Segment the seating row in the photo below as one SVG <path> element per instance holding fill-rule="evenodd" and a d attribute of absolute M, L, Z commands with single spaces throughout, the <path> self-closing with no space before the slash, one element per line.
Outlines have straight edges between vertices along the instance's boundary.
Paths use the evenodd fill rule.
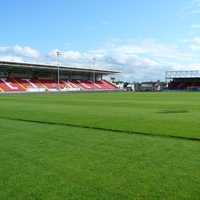
<path fill-rule="evenodd" d="M 67 80 L 63 80 L 59 81 L 59 85 L 56 80 L 50 80 L 30 79 L 13 79 L 15 78 L 9 79 L 5 79 L 1 78 L 0 81 L 0 92 L 20 92 L 41 91 L 54 91 L 61 90 L 65 91 L 72 90 L 115 90 L 119 89 L 113 84 L 105 80 L 102 80 L 94 82 L 89 80 L 85 81 L 81 80 L 73 80 L 71 81 Z"/>

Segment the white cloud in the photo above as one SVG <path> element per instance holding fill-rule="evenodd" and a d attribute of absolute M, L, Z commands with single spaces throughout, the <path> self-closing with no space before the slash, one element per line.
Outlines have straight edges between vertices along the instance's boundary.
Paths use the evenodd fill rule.
<path fill-rule="evenodd" d="M 60 50 L 57 49 L 53 50 L 49 52 L 49 56 L 55 58 L 57 57 L 57 52 L 60 52 L 61 53 L 60 58 L 61 56 L 64 60 L 69 61 L 76 61 L 82 58 L 82 54 L 78 51 L 66 51 L 62 52 L 61 50 Z"/>
<path fill-rule="evenodd" d="M 193 29 L 200 29 L 200 24 L 192 24 L 191 27 Z"/>
<path fill-rule="evenodd" d="M 65 53 L 64 51 L 63 57 L 64 59 L 69 60 L 76 60 L 81 59 L 82 56 L 80 52 L 76 51 L 66 51 Z"/>
<path fill-rule="evenodd" d="M 194 37 L 191 41 L 191 42 L 190 46 L 192 50 L 200 50 L 200 37 Z"/>
<path fill-rule="evenodd" d="M 1 54 L 12 55 L 17 56 L 28 57 L 36 59 L 40 57 L 40 55 L 39 51 L 36 50 L 30 47 L 26 46 L 23 47 L 18 45 L 16 45 L 12 47 L 0 47 L 0 52 Z"/>
<path fill-rule="evenodd" d="M 70 51 L 64 51 L 59 60 L 64 65 L 69 66 L 90 68 L 95 67 L 101 69 L 110 69 L 120 71 L 123 73 L 117 78 L 126 80 L 135 81 L 149 80 L 164 79 L 165 70 L 200 69 L 200 61 L 198 47 L 200 51 L 200 38 L 197 37 L 190 40 L 180 46 L 161 43 L 155 40 L 133 41 L 115 41 L 100 48 L 82 52 L 69 50 Z M 3 60 L 25 62 L 47 63 L 56 64 L 56 53 L 57 49 L 50 51 L 47 56 L 45 56 L 37 50 L 30 47 L 15 46 L 13 47 L 0 47 L 0 59 Z"/>
<path fill-rule="evenodd" d="M 25 46 L 26 47 L 22 47 L 18 45 L 14 47 L 13 50 L 15 53 L 26 57 L 36 58 L 36 59 L 40 57 L 40 55 L 39 51 L 36 50 L 32 48 Z"/>
<path fill-rule="evenodd" d="M 11 56 L 7 55 L 9 56 L 0 56 L 0 60 L 4 61 L 15 62 L 24 62 L 24 61 L 21 57 L 15 56 Z"/>
<path fill-rule="evenodd" d="M 186 3 L 188 3 L 182 10 L 181 14 L 185 16 L 185 15 L 189 16 L 187 15 L 199 15 L 200 13 L 200 0 L 191 0 Z"/>

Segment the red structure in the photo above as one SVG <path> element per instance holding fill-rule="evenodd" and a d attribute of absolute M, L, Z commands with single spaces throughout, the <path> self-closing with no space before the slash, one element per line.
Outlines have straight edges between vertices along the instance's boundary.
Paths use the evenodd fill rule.
<path fill-rule="evenodd" d="M 103 79 L 103 77 L 109 75 L 114 74 L 119 72 L 112 71 L 91 69 L 77 68 L 66 67 L 62 66 L 44 65 L 24 63 L 8 62 L 0 62 L 0 93 L 13 92 L 30 92 L 61 91 L 113 91 L 118 90 L 117 86 Z M 58 69 L 59 71 L 60 78 L 58 81 Z"/>
<path fill-rule="evenodd" d="M 200 71 L 168 71 L 170 72 L 166 72 L 166 79 L 168 83 L 168 89 L 173 90 L 200 90 Z"/>

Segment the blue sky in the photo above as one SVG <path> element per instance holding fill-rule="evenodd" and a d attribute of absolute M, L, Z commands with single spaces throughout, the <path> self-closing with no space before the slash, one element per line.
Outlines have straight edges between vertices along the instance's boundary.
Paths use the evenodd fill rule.
<path fill-rule="evenodd" d="M 122 75 L 118 78 L 126 80 L 150 80 L 162 78 L 166 70 L 177 69 L 200 69 L 200 60 L 198 57 L 200 49 L 200 0 L 170 0 L 166 1 L 160 0 L 67 0 L 59 0 L 55 1 L 49 0 L 8 0 L 6 1 L 0 0 L 1 5 L 0 20 L 1 27 L 0 36 L 0 60 L 6 60 L 32 62 L 55 62 L 55 51 L 58 49 L 63 51 L 63 56 L 60 61 L 67 65 L 84 66 L 92 65 L 92 59 L 96 58 L 96 67 L 114 69 L 122 71 Z"/>

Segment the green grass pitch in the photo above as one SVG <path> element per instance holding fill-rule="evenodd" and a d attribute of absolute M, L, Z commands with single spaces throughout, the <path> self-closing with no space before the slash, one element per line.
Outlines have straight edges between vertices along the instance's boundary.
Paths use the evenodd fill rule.
<path fill-rule="evenodd" d="M 60 94 L 0 96 L 0 200 L 83 200 L 93 199 L 106 200 L 124 200 L 128 199 L 149 200 L 163 199 L 170 200 L 178 200 L 200 200 L 200 93 L 97 93 L 83 94 Z"/>

